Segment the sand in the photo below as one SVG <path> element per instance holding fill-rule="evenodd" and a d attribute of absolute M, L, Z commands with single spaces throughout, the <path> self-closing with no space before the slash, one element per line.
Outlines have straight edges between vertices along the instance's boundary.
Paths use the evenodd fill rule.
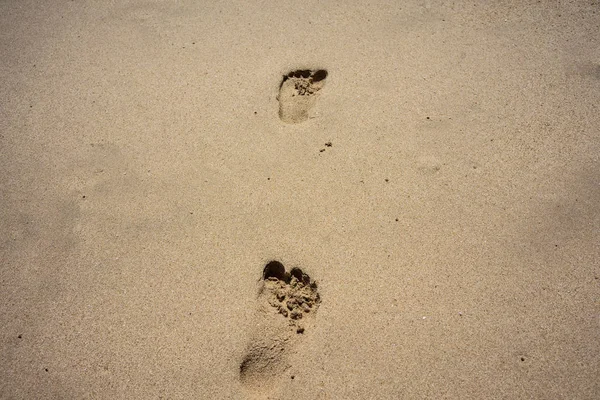
<path fill-rule="evenodd" d="M 600 4 L 596 1 L 479 1 L 334 2 L 75 1 L 13 1 L 0 2 L 0 40 L 1 296 L 0 399 L 596 399 L 600 394 Z M 265 267 L 274 260 L 284 271 L 265 273 Z M 328 71 L 318 79 L 292 73 Z"/>

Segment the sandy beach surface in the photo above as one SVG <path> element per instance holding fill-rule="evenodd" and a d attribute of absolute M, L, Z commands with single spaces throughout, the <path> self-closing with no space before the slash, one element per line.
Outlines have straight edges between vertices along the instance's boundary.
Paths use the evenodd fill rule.
<path fill-rule="evenodd" d="M 596 399 L 600 397 L 600 4 L 597 0 L 549 1 L 249 1 L 6 1 L 0 2 L 0 294 L 0 399 Z"/>

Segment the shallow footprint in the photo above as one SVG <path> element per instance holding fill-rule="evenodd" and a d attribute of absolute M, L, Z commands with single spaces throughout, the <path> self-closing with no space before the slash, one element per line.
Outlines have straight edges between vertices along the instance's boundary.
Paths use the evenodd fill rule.
<path fill-rule="evenodd" d="M 264 268 L 257 301 L 258 305 L 256 315 L 257 323 L 251 335 L 251 339 L 240 366 L 240 379 L 245 388 L 255 393 L 267 393 L 274 389 L 279 376 L 290 367 L 288 359 L 294 345 L 312 326 L 315 314 L 321 302 L 316 283 L 299 268 L 293 268 L 290 272 L 286 271 L 284 265 L 277 261 L 271 261 Z"/>
<path fill-rule="evenodd" d="M 280 87 L 278 96 L 279 106 L 279 116 L 282 121 L 289 123 L 299 123 L 309 119 L 309 112 L 314 106 L 318 97 L 318 93 L 323 87 L 328 74 L 326 70 L 320 69 L 318 70 L 300 70 L 292 71 L 283 77 Z"/>

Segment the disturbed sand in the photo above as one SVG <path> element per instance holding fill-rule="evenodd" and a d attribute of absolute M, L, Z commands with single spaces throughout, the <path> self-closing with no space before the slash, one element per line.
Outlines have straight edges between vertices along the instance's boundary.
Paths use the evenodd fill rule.
<path fill-rule="evenodd" d="M 0 4 L 0 176 L 0 290 L 0 398 L 5 399 L 519 399 L 595 399 L 600 391 L 600 4 L 596 1 L 549 2 L 353 1 L 338 5 L 326 2 L 73 1 L 45 2 L 7 0 Z"/>

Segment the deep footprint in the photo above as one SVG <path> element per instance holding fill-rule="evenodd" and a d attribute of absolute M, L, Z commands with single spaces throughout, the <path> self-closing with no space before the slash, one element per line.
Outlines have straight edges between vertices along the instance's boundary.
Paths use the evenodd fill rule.
<path fill-rule="evenodd" d="M 264 267 L 258 298 L 257 323 L 244 357 L 240 365 L 240 380 L 247 389 L 264 392 L 272 390 L 277 377 L 289 368 L 288 359 L 289 353 L 293 348 L 294 343 L 307 332 L 314 322 L 315 315 L 321 301 L 317 288 L 317 284 L 299 268 L 293 268 L 290 272 L 286 271 L 284 265 L 277 261 L 271 261 Z"/>
<path fill-rule="evenodd" d="M 282 121 L 289 123 L 299 123 L 309 119 L 309 113 L 315 106 L 319 91 L 323 88 L 328 72 L 322 68 L 316 70 L 300 70 L 292 71 L 284 75 L 280 86 L 278 98 L 279 102 L 279 116 Z"/>

